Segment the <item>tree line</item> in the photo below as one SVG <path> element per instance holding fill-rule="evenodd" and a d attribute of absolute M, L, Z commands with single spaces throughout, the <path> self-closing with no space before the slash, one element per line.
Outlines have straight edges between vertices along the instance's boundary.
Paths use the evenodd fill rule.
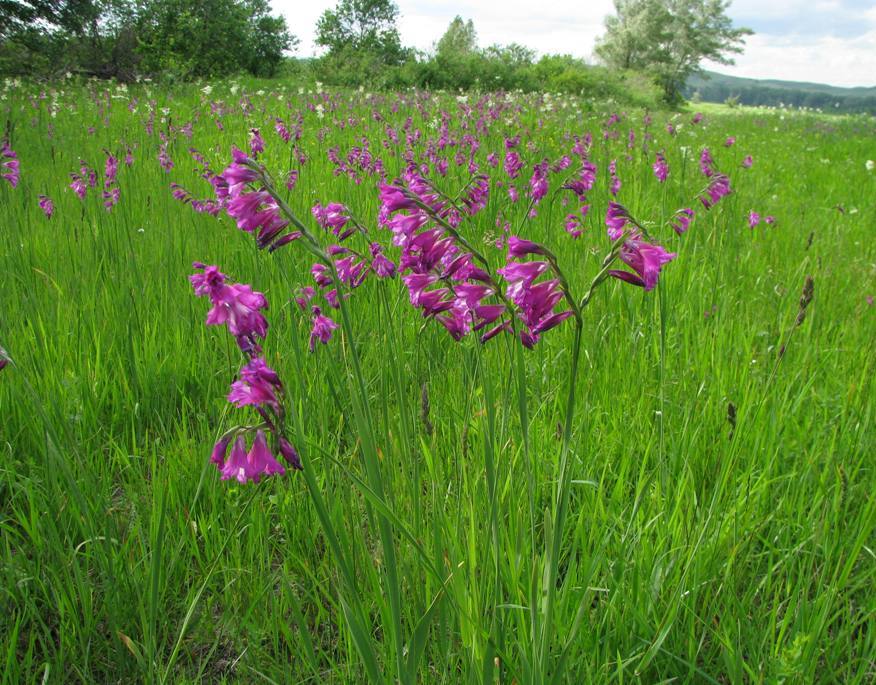
<path fill-rule="evenodd" d="M 299 43 L 281 16 L 272 15 L 268 0 L 0 0 L 0 71 L 10 74 L 57 75 L 66 71 L 128 80 L 140 75 L 185 79 L 221 76 L 243 72 L 258 76 L 273 76 L 284 69 L 304 70 L 325 83 L 351 86 L 499 90 L 556 90 L 647 104 L 657 100 L 678 101 L 685 82 L 705 58 L 728 63 L 750 31 L 734 27 L 725 13 L 730 0 L 615 0 L 615 14 L 606 18 L 606 31 L 596 46 L 597 67 L 569 55 L 546 55 L 536 60 L 535 52 L 519 44 L 479 46 L 473 21 L 455 17 L 430 51 L 421 52 L 403 45 L 398 30 L 399 7 L 391 0 L 341 0 L 317 20 L 315 41 L 322 51 L 320 58 L 302 60 L 291 57 Z"/>

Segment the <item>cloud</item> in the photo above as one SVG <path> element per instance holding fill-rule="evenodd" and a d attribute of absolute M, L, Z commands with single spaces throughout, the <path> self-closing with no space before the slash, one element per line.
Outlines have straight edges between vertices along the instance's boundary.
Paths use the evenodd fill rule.
<path fill-rule="evenodd" d="M 794 35 L 782 36 L 759 34 L 748 37 L 745 53 L 736 57 L 736 66 L 703 65 L 721 73 L 744 77 L 825 83 L 840 86 L 876 86 L 876 30 L 871 30 L 864 34 L 851 39 L 828 35 L 819 37 Z"/>

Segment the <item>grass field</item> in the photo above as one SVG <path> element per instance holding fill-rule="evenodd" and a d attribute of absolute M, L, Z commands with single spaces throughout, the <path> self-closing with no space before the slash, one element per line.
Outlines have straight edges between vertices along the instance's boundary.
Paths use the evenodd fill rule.
<path fill-rule="evenodd" d="M 562 96 L 469 96 L 314 91 L 271 82 L 218 84 L 204 90 L 68 82 L 51 86 L 5 83 L 0 105 L 21 170 L 17 187 L 0 178 L 0 343 L 11 361 L 0 373 L 0 668 L 4 683 L 144 682 L 871 683 L 876 679 L 876 304 L 876 175 L 864 162 L 876 158 L 874 119 L 714 108 L 696 125 L 692 114 L 626 112 L 609 125 L 610 108 Z M 188 148 L 195 147 L 217 174 L 230 163 L 232 145 L 246 150 L 253 126 L 267 142 L 259 160 L 281 181 L 292 167 L 300 172 L 295 189 L 279 193 L 325 247 L 333 240 L 310 217 L 314 203 L 344 202 L 395 262 L 399 252 L 378 222 L 380 174 L 394 180 L 412 159 L 450 196 L 470 181 L 469 158 L 490 178 L 486 207 L 458 227 L 494 268 L 505 264 L 500 225 L 551 248 L 578 299 L 585 293 L 611 246 L 605 225 L 611 159 L 622 183 L 617 198 L 660 245 L 676 254 L 651 292 L 611 278 L 599 285 L 583 312 L 579 356 L 573 318 L 546 332 L 531 351 L 505 333 L 481 346 L 475 334 L 456 343 L 442 326 L 419 315 L 400 279 L 368 279 L 351 293 L 341 313 L 320 305 L 340 325 L 329 342 L 309 352 L 310 318 L 292 300 L 299 288 L 313 284 L 310 255 L 298 240 L 269 255 L 227 217 L 195 212 L 170 193 L 175 182 L 202 199 L 213 195 Z M 252 285 L 270 301 L 264 357 L 286 383 L 286 427 L 305 468 L 245 485 L 223 480 L 209 460 L 214 443 L 227 429 L 259 420 L 253 410 L 226 401 L 242 355 L 223 327 L 203 325 L 210 304 L 194 295 L 188 279 L 195 261 L 217 265 L 235 281 Z M 581 163 L 571 148 L 589 132 L 593 141 L 586 156 L 599 168 L 581 238 L 573 239 L 563 227 L 578 201 L 559 186 Z M 708 182 L 698 167 L 704 145 L 734 190 L 708 212 L 696 198 Z M 532 165 L 571 155 L 571 167 L 549 175 L 549 193 L 527 219 Z M 117 204 L 106 210 L 101 195 L 107 153 L 119 159 Z M 506 139 L 519 135 L 523 170 L 515 182 L 502 170 Z M 83 162 L 97 174 L 83 201 L 68 186 Z M 697 210 L 689 230 L 679 237 L 667 224 L 683 206 Z M 298 143 L 286 143 L 273 131 L 276 116 L 301 132 Z M 661 185 L 651 169 L 660 149 L 670 172 Z M 367 145 L 343 173 L 331 159 Z M 815 293 L 801 316 L 800 295 L 810 275 Z M 51 219 L 38 206 L 39 194 L 55 202 Z M 751 210 L 776 220 L 749 228 Z M 511 203 L 506 186 L 514 182 L 521 198 Z M 159 164 L 162 145 L 174 167 Z"/>

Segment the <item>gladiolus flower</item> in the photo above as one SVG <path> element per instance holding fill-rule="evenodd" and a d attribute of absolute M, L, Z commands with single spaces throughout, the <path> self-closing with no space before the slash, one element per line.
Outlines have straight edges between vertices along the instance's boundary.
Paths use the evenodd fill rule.
<path fill-rule="evenodd" d="M 279 402 L 277 394 L 282 392 L 282 384 L 276 372 L 268 366 L 262 358 L 254 357 L 241 369 L 239 379 L 233 382 L 227 400 L 239 408 L 246 406 L 268 406 L 277 411 L 279 410 Z"/>
<path fill-rule="evenodd" d="M 312 311 L 313 317 L 309 343 L 309 348 L 312 353 L 315 349 L 315 345 L 317 340 L 323 344 L 327 344 L 332 337 L 332 331 L 340 326 L 331 319 L 323 315 L 319 307 L 313 306 Z"/>
<path fill-rule="evenodd" d="M 660 246 L 648 243 L 632 235 L 624 244 L 619 255 L 620 259 L 635 271 L 638 276 L 625 271 L 613 270 L 609 272 L 612 276 L 643 288 L 648 292 L 656 286 L 662 266 L 675 258 L 676 254 L 668 252 Z"/>
<path fill-rule="evenodd" d="M 48 196 L 44 195 L 39 195 L 38 200 L 38 205 L 44 213 L 47 218 L 51 218 L 54 212 L 54 205 L 52 200 Z"/>

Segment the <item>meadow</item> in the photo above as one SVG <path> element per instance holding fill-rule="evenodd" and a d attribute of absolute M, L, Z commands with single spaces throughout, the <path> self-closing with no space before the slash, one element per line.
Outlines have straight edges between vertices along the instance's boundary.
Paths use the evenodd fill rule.
<path fill-rule="evenodd" d="M 70 81 L 47 85 L 6 81 L 0 90 L 5 136 L 0 182 L 0 658 L 4 683 L 384 682 L 421 683 L 872 683 L 876 677 L 876 346 L 876 170 L 876 121 L 795 111 L 704 108 L 702 114 L 633 111 L 565 95 L 376 93 L 243 80 L 193 87 Z M 248 309 L 268 330 L 242 335 L 205 321 L 230 284 L 247 284 L 269 304 Z M 278 235 L 305 232 L 272 252 L 259 246 L 232 201 L 268 183 L 262 205 L 280 207 Z M 468 294 L 481 282 L 503 311 L 493 337 L 463 305 L 448 263 L 467 254 Z M 261 431 L 284 472 L 258 478 L 214 451 L 214 443 L 252 442 Z M 391 230 L 393 216 L 421 216 L 449 246 L 431 266 L 410 246 L 416 231 Z M 557 276 L 537 320 L 524 321 L 534 282 L 509 275 L 533 261 Z M 263 402 L 228 402 L 229 390 L 255 392 L 238 374 L 256 356 L 277 372 L 258 381 L 277 396 Z M 638 239 L 661 247 L 662 270 L 645 275 L 621 246 Z M 193 292 L 194 263 L 217 266 L 227 279 Z M 428 287 L 447 286 L 432 309 L 409 275 L 432 268 Z M 686 207 L 695 211 L 686 231 L 672 229 Z M 726 177 L 730 191 L 712 200 L 707 190 Z M 377 274 L 378 253 L 400 272 Z M 314 280 L 313 264 L 322 260 L 326 286 Z M 281 434 L 296 455 L 279 458 Z M 336 263 L 354 257 L 352 277 Z M 669 174 L 658 179 L 658 152 Z"/>

